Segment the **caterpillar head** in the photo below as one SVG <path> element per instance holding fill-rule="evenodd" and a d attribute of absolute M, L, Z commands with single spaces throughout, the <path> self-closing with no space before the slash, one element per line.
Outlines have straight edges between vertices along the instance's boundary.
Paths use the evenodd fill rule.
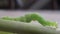
<path fill-rule="evenodd" d="M 49 26 L 56 28 L 57 28 L 57 24 L 58 23 L 54 22 L 47 21 L 46 25 Z"/>

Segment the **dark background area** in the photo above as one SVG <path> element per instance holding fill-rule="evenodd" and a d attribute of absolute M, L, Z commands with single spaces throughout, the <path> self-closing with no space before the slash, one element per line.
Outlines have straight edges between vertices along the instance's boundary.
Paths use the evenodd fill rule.
<path fill-rule="evenodd" d="M 45 0 L 45 1 L 44 0 L 41 2 L 41 0 L 0 0 L 0 9 L 19 9 L 22 10 L 23 9 L 24 10 L 36 9 L 36 10 L 60 10 L 60 0 L 49 0 L 49 1 Z M 43 4 L 45 2 L 45 4 Z M 38 3 L 38 2 L 40 2 Z M 43 1 L 44 1 L 44 2 Z M 46 1 L 46 2 L 45 1 Z M 46 2 L 47 2 L 47 3 Z M 36 5 L 36 6 L 35 6 Z M 39 6 L 38 6 L 39 5 Z M 42 6 L 42 7 L 41 7 Z"/>

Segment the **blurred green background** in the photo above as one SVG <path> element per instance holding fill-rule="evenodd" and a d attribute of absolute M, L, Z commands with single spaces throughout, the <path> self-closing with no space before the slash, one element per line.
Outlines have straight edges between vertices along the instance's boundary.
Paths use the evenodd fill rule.
<path fill-rule="evenodd" d="M 13 34 L 15 33 L 6 32 L 0 31 L 0 34 Z"/>

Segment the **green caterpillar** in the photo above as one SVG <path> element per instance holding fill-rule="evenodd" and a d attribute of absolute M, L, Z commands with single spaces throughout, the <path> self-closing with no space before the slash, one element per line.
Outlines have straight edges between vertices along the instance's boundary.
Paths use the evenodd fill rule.
<path fill-rule="evenodd" d="M 44 20 L 42 17 L 36 14 L 27 14 L 24 16 L 20 16 L 22 17 L 15 18 L 3 17 L 2 19 L 8 20 L 12 20 L 17 21 L 29 23 L 33 20 L 34 22 L 36 20 L 37 21 L 44 26 L 52 26 L 57 27 L 57 23 L 56 22 L 52 22 Z"/>

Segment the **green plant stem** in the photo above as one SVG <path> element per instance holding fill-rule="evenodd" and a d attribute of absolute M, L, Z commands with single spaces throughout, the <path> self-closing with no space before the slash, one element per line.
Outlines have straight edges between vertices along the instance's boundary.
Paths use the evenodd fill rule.
<path fill-rule="evenodd" d="M 28 23 L 26 23 L 15 21 L 6 20 L 0 19 L 0 30 L 3 31 L 11 32 L 20 33 L 20 32 L 26 34 L 42 34 L 40 33 L 49 34 L 53 34 L 51 33 L 55 34 L 56 29 L 51 29 L 43 27 L 42 28 L 39 24 L 39 26 L 34 24 Z"/>

